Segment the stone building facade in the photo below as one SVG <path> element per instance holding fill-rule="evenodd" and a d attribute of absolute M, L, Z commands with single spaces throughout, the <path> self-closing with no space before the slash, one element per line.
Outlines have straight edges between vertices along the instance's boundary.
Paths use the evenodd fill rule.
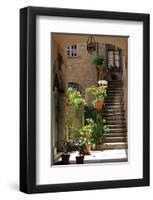
<path fill-rule="evenodd" d="M 54 154 L 60 149 L 60 142 L 64 137 L 64 125 L 67 114 L 73 116 L 72 112 L 66 108 L 66 90 L 70 84 L 74 84 L 78 85 L 83 96 L 84 94 L 84 90 L 92 85 L 97 85 L 98 77 L 98 72 L 96 67 L 93 63 L 93 59 L 95 55 L 103 55 L 105 58 L 105 62 L 109 63 L 107 55 L 108 50 L 112 50 L 118 48 L 121 50 L 120 58 L 121 70 L 111 72 L 109 69 L 105 75 L 105 79 L 110 80 L 113 78 L 112 73 L 117 80 L 122 80 L 124 74 L 125 89 L 124 87 L 125 95 L 125 110 L 127 110 L 127 90 L 128 70 L 127 66 L 128 52 L 128 37 L 106 36 L 95 36 L 96 44 L 96 51 L 91 54 L 87 51 L 87 44 L 86 42 L 88 37 L 87 35 L 65 34 L 59 34 L 54 33 L 51 37 L 52 42 L 52 53 L 51 57 L 52 63 L 52 107 L 54 110 L 55 115 L 52 120 L 52 146 Z M 78 116 L 78 128 L 82 126 L 83 120 L 81 116 Z M 75 44 L 77 47 L 72 48 Z M 69 53 L 68 51 L 73 51 Z M 86 98 L 86 99 L 88 103 L 88 99 Z M 72 53 L 74 53 L 73 57 Z"/>

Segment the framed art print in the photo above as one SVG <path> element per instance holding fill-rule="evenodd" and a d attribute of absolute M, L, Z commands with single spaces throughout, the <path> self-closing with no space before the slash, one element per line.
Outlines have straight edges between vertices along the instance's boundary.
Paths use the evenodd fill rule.
<path fill-rule="evenodd" d="M 83 10 L 52 8 L 28 7 L 20 10 L 20 190 L 27 193 L 50 192 L 99 189 L 110 188 L 145 186 L 149 186 L 149 52 L 149 14 L 114 12 Z"/>

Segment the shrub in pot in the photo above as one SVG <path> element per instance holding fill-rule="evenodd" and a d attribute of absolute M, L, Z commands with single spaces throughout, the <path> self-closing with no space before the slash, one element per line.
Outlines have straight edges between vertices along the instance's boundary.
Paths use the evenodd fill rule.
<path fill-rule="evenodd" d="M 104 100 L 107 95 L 106 90 L 107 89 L 96 87 L 97 86 L 92 86 L 87 88 L 86 88 L 85 92 L 92 95 L 94 98 L 93 102 L 92 102 L 94 106 L 97 110 L 102 110 L 104 106 Z"/>
<path fill-rule="evenodd" d="M 80 137 L 79 142 L 81 150 L 80 149 L 81 154 L 86 155 L 90 155 L 91 153 L 91 149 L 95 148 L 95 144 L 93 136 L 94 129 L 95 124 L 92 119 L 87 119 L 87 124 L 80 129 Z"/>
<path fill-rule="evenodd" d="M 104 71 L 106 67 L 104 59 L 104 56 L 100 55 L 96 55 L 98 56 L 94 57 L 93 62 L 97 67 L 99 71 L 99 75 L 101 78 L 104 74 Z"/>
<path fill-rule="evenodd" d="M 105 137 L 109 132 L 110 131 L 106 124 L 106 120 L 104 119 L 103 119 L 102 115 L 98 113 L 97 116 L 95 125 L 95 129 L 94 133 L 95 133 L 93 136 L 94 140 L 96 144 L 103 144 L 105 141 Z"/>
<path fill-rule="evenodd" d="M 102 98 L 95 98 L 97 99 L 93 100 L 93 104 L 97 111 L 100 111 L 104 108 L 105 104 L 106 103 L 104 103 Z"/>

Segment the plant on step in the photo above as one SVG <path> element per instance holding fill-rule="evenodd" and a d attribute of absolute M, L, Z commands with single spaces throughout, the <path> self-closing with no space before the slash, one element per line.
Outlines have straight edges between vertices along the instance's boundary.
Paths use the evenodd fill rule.
<path fill-rule="evenodd" d="M 107 95 L 106 89 L 97 87 L 96 86 L 93 86 L 86 88 L 85 92 L 88 94 L 91 94 L 94 98 L 93 102 L 92 103 L 94 107 L 98 110 L 102 110 L 102 109 L 104 106 L 104 100 Z"/>
<path fill-rule="evenodd" d="M 80 92 L 75 89 L 74 89 L 70 87 L 69 89 L 68 87 L 67 93 L 68 103 L 72 105 L 75 109 L 77 109 L 85 105 L 85 99 L 82 97 Z"/>
<path fill-rule="evenodd" d="M 96 120 L 96 124 L 95 129 L 94 139 L 96 143 L 104 143 L 105 137 L 109 132 L 110 131 L 106 124 L 106 120 L 104 119 L 103 118 L 101 114 L 97 114 Z"/>
<path fill-rule="evenodd" d="M 101 89 L 107 89 L 108 85 L 108 81 L 106 80 L 100 80 L 99 79 L 98 84 Z"/>
<path fill-rule="evenodd" d="M 81 150 L 81 154 L 82 153 L 85 155 L 90 155 L 91 148 L 92 149 L 96 148 L 95 147 L 95 142 L 93 136 L 93 134 L 95 130 L 95 124 L 93 120 L 91 119 L 86 119 L 87 123 L 87 124 L 80 129 L 80 133 L 79 144 Z"/>

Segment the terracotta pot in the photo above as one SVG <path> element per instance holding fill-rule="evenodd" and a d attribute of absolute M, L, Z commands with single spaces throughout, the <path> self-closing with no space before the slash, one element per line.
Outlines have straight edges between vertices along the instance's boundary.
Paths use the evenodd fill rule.
<path fill-rule="evenodd" d="M 104 106 L 104 103 L 102 102 L 96 102 L 96 105 L 95 106 L 97 110 L 102 110 Z"/>
<path fill-rule="evenodd" d="M 69 154 L 63 154 L 61 155 L 62 161 L 62 163 L 65 164 L 69 164 L 69 160 L 70 156 Z"/>
<path fill-rule="evenodd" d="M 99 69 L 99 75 L 102 76 L 104 72 L 104 70 L 103 69 Z"/>
<path fill-rule="evenodd" d="M 91 153 L 91 145 L 84 145 L 81 151 L 82 154 L 85 155 L 90 155 Z"/>
<path fill-rule="evenodd" d="M 79 155 L 81 156 L 76 156 L 76 164 L 83 164 L 84 162 L 84 155 Z"/>
<path fill-rule="evenodd" d="M 103 69 L 99 69 L 99 79 L 102 79 L 105 75 L 105 70 Z"/>

